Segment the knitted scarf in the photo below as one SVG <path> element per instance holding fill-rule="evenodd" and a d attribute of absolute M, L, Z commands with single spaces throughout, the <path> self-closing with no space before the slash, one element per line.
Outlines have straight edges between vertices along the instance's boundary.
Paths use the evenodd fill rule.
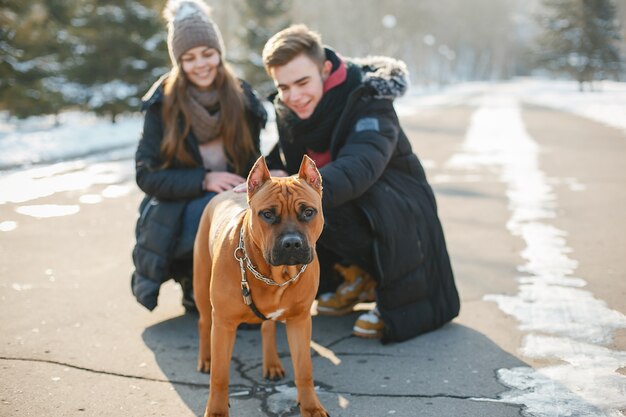
<path fill-rule="evenodd" d="M 206 91 L 202 91 L 193 86 L 187 86 L 187 96 L 182 99 L 187 100 L 190 117 L 191 129 L 198 142 L 201 144 L 207 143 L 220 136 L 220 132 L 221 128 L 219 102 L 217 91 L 213 89 Z"/>
<path fill-rule="evenodd" d="M 277 96 L 275 100 L 275 107 L 278 115 L 284 120 L 285 126 L 292 131 L 294 140 L 307 148 L 316 152 L 323 152 L 329 150 L 332 133 L 352 91 L 361 84 L 361 71 L 359 67 L 350 63 L 345 64 L 332 50 L 326 49 L 327 58 L 333 63 L 333 73 L 342 65 L 347 65 L 347 76 L 345 81 L 326 91 L 310 117 L 306 119 L 301 119 L 282 102 Z"/>

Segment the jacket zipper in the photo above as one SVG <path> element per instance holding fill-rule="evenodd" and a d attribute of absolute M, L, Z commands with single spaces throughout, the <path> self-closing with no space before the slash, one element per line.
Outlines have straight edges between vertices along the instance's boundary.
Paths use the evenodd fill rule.
<path fill-rule="evenodd" d="M 374 264 L 379 278 L 379 287 L 383 287 L 384 277 L 382 266 L 380 260 L 380 255 L 379 244 L 376 234 L 377 234 L 373 219 L 371 215 L 367 209 L 361 206 L 357 205 L 362 212 L 365 216 L 367 220 L 374 235 L 374 238 L 372 244 L 372 248 L 374 260 Z"/>
<path fill-rule="evenodd" d="M 159 203 L 155 196 L 150 198 L 150 199 L 142 211 L 141 215 L 140 216 L 140 225 L 143 225 L 147 217 L 148 212 L 151 208 Z"/>

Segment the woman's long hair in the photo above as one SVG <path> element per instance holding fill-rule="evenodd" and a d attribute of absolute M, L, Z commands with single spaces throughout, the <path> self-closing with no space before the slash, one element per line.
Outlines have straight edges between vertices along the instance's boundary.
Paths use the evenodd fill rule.
<path fill-rule="evenodd" d="M 245 177 L 247 173 L 248 164 L 259 155 L 252 140 L 245 115 L 245 97 L 239 82 L 230 67 L 222 58 L 217 70 L 214 86 L 217 90 L 220 107 L 220 134 L 228 163 L 232 165 L 236 173 Z M 171 167 L 175 158 L 185 166 L 193 167 L 199 165 L 186 148 L 185 140 L 191 129 L 190 111 L 188 107 L 189 97 L 187 90 L 188 81 L 181 69 L 175 67 L 164 83 L 164 93 L 163 116 L 165 130 L 161 150 L 164 161 L 163 168 Z M 182 131 L 180 127 L 180 121 L 181 115 L 183 122 Z"/>

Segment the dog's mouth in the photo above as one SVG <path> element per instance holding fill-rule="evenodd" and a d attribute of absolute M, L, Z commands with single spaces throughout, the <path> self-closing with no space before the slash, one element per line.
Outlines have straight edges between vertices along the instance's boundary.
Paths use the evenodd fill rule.
<path fill-rule="evenodd" d="M 269 264 L 273 266 L 288 266 L 308 264 L 312 262 L 313 258 L 311 250 L 307 248 L 302 250 L 297 253 L 286 253 L 278 251 L 273 250 L 266 258 Z"/>

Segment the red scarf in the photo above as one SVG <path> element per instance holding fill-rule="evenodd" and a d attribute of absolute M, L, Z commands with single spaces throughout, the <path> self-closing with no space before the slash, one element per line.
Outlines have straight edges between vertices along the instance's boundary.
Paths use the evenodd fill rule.
<path fill-rule="evenodd" d="M 347 70 L 344 62 L 339 56 L 340 60 L 339 67 L 328 76 L 323 85 L 323 94 L 327 93 L 328 91 L 344 82 L 347 77 Z M 316 152 L 307 148 L 306 153 L 315 163 L 318 169 L 332 161 L 330 149 L 322 152 Z"/>

